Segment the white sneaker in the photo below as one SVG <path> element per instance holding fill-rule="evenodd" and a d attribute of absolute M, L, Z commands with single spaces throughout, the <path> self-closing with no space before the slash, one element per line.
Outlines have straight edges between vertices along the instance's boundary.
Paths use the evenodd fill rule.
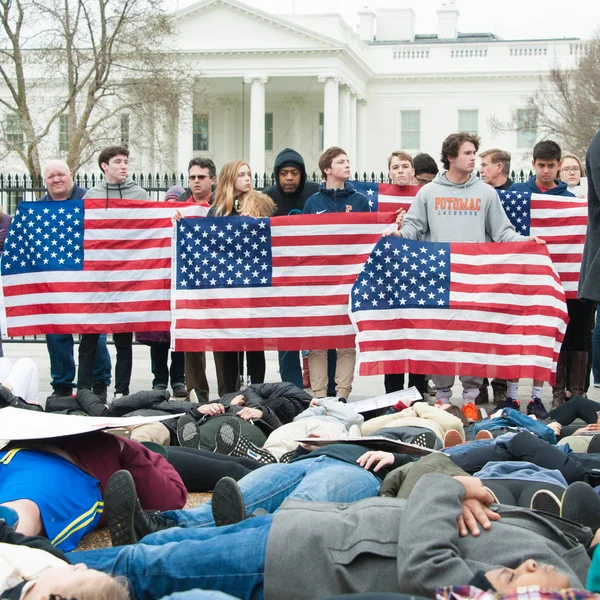
<path fill-rule="evenodd" d="M 192 403 L 199 403 L 199 400 L 198 395 L 195 389 L 192 389 L 189 393 L 189 402 Z"/>
<path fill-rule="evenodd" d="M 598 383 L 594 382 L 593 385 L 593 387 L 598 388 L 600 388 L 600 383 Z"/>
<path fill-rule="evenodd" d="M 119 393 L 115 392 L 113 397 L 113 401 L 120 400 L 124 395 L 123 393 Z"/>

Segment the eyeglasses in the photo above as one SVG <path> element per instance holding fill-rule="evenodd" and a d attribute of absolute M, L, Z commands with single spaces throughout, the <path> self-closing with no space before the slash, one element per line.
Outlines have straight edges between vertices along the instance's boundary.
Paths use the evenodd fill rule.
<path fill-rule="evenodd" d="M 577 166 L 573 166 L 575 167 L 565 167 L 561 168 L 561 172 L 564 173 L 575 173 L 580 172 L 580 168 Z"/>
<path fill-rule="evenodd" d="M 189 180 L 194 181 L 194 180 L 198 180 L 202 181 L 207 178 L 208 178 L 212 177 L 208 175 L 189 175 Z"/>

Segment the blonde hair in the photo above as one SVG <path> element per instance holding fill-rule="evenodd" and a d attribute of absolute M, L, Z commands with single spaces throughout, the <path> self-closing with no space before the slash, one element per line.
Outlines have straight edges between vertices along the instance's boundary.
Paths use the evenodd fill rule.
<path fill-rule="evenodd" d="M 234 186 L 240 169 L 244 166 L 251 167 L 247 162 L 239 160 L 233 160 L 224 164 L 220 172 L 217 184 L 213 206 L 215 216 L 228 216 L 234 213 L 234 203 L 236 199 Z M 238 197 L 240 214 L 248 214 L 253 217 L 267 217 L 273 215 L 276 209 L 274 201 L 269 197 L 251 188 L 249 191 L 243 194 Z"/>
<path fill-rule="evenodd" d="M 576 161 L 580 169 L 580 173 L 581 177 L 585 177 L 585 172 L 581 161 L 577 156 L 572 153 L 564 153 L 561 158 L 562 163 L 565 159 L 570 158 Z"/>
<path fill-rule="evenodd" d="M 82 576 L 75 582 L 68 582 L 68 589 L 60 590 L 60 584 L 57 585 L 55 591 L 51 596 L 58 596 L 62 598 L 72 598 L 78 600 L 129 600 L 130 596 L 130 589 L 129 581 L 123 577 L 113 577 L 107 574 L 93 569 L 89 569 L 84 572 L 87 576 Z"/>

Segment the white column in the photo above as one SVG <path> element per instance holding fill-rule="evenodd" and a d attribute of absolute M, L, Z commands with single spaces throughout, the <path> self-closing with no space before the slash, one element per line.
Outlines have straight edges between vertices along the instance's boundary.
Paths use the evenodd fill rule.
<path fill-rule="evenodd" d="M 350 144 L 350 88 L 346 85 L 342 85 L 339 89 L 339 145 L 349 154 L 351 153 Z"/>
<path fill-rule="evenodd" d="M 324 82 L 324 149 L 327 149 L 328 147 L 338 145 L 339 141 L 339 79 L 332 77 L 319 77 L 318 82 Z"/>
<path fill-rule="evenodd" d="M 349 133 L 349 139 L 348 150 L 353 174 L 357 169 L 358 164 L 357 160 L 357 97 L 355 89 L 350 89 L 349 104 L 349 125 L 348 129 Z"/>
<path fill-rule="evenodd" d="M 260 77 L 246 77 L 244 81 L 251 84 L 250 99 L 250 127 L 249 160 L 253 175 L 257 174 L 261 180 L 265 170 L 265 151 L 264 147 L 265 137 L 265 84 L 269 81 L 267 77 L 262 76 Z"/>
<path fill-rule="evenodd" d="M 183 95 L 184 97 L 180 100 L 178 122 L 177 149 L 177 165 L 178 175 L 182 173 L 187 176 L 187 168 L 189 161 L 193 155 L 193 101 L 189 95 Z"/>
<path fill-rule="evenodd" d="M 357 102 L 357 145 L 356 160 L 357 170 L 361 173 L 367 169 L 366 161 L 367 143 L 367 135 L 366 100 L 360 97 Z"/>

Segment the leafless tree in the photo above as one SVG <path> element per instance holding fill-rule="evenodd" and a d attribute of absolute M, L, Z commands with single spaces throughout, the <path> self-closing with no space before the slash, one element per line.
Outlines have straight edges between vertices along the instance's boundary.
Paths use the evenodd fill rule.
<path fill-rule="evenodd" d="M 64 159 L 74 171 L 93 156 L 101 146 L 128 141 L 124 137 L 131 118 L 131 142 L 140 148 L 161 125 L 168 127 L 174 122 L 180 106 L 182 71 L 172 50 L 173 25 L 162 0 L 0 0 L 2 27 L 0 31 L 0 81 L 9 91 L 4 97 L 0 90 L 0 108 L 19 125 L 20 136 L 10 129 L 10 119 L 0 118 L 0 153 L 16 152 L 33 178 L 41 174 L 40 156 L 42 147 L 56 149 L 56 138 L 50 139 L 49 135 L 61 128 Z"/>
<path fill-rule="evenodd" d="M 600 127 L 600 33 L 586 45 L 575 69 L 570 70 L 555 68 L 544 78 L 540 82 L 539 89 L 527 99 L 524 112 L 520 112 L 520 120 L 514 113 L 509 123 L 503 123 L 492 119 L 493 129 L 502 131 L 535 130 L 539 138 L 550 137 L 559 141 L 565 151 L 570 151 L 583 158 L 594 134 Z"/>

